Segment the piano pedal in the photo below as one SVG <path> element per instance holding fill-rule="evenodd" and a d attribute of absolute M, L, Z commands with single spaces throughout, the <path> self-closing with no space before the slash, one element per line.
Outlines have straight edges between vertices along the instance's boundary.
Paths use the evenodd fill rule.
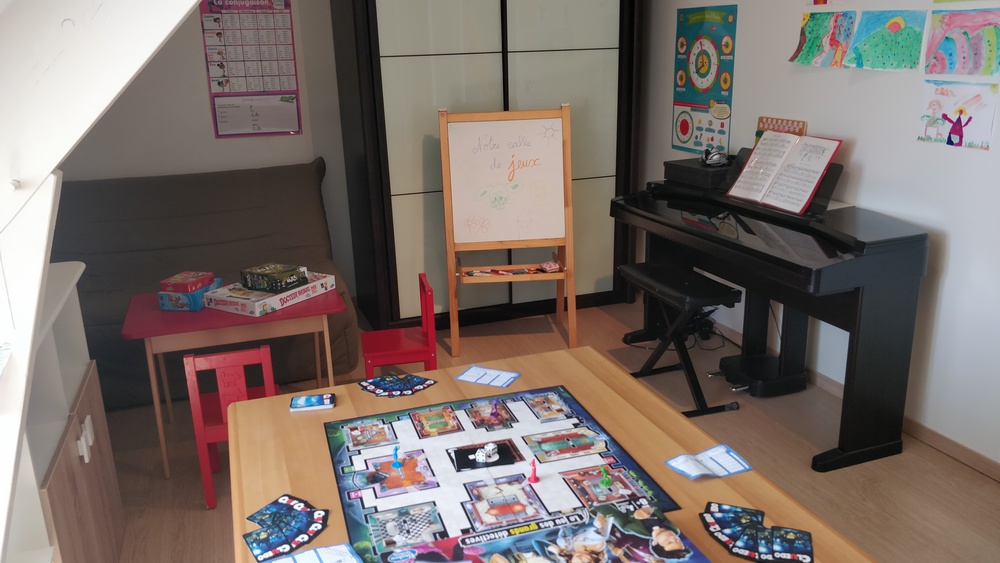
<path fill-rule="evenodd" d="M 717 370 L 715 371 L 709 371 L 707 372 L 707 376 L 711 378 L 712 377 L 723 376 L 725 371 L 721 370 Z"/>
<path fill-rule="evenodd" d="M 744 384 L 736 384 L 738 385 L 733 385 L 730 387 L 731 391 L 736 392 L 744 391 L 748 389 L 750 385 Z"/>

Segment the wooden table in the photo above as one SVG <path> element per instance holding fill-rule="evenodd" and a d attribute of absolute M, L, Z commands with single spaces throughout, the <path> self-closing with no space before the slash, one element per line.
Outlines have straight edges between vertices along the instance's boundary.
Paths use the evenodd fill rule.
<path fill-rule="evenodd" d="M 663 461 L 683 453 L 698 453 L 718 443 L 642 384 L 592 348 L 579 348 L 482 363 L 488 367 L 521 372 L 521 376 L 507 390 L 453 380 L 466 367 L 455 367 L 421 373 L 438 383 L 412 396 L 387 399 L 368 394 L 355 384 L 331 387 L 336 396 L 336 408 L 291 414 L 288 410 L 289 396 L 280 396 L 232 404 L 229 413 L 230 456 L 233 502 L 234 548 L 237 561 L 254 561 L 241 535 L 258 527 L 244 518 L 282 494 L 289 493 L 309 501 L 313 506 L 330 509 L 329 527 L 307 546 L 312 547 L 348 542 L 348 536 L 341 519 L 342 511 L 323 423 L 444 402 L 558 385 L 562 385 L 594 416 L 611 436 L 651 475 L 682 508 L 667 515 L 711 560 L 728 561 L 734 557 L 704 531 L 698 516 L 709 500 L 765 510 L 765 524 L 794 527 L 812 532 L 816 561 L 868 561 L 872 559 L 754 470 L 722 479 L 704 478 L 693 481 L 669 469 Z"/>
<path fill-rule="evenodd" d="M 144 339 L 152 397 L 165 478 L 170 479 L 169 465 L 160 406 L 159 387 L 157 383 L 157 367 L 158 363 L 169 421 L 173 421 L 172 406 L 163 355 L 164 353 L 310 333 L 314 334 L 317 386 L 321 385 L 322 372 L 320 336 L 325 343 L 326 366 L 329 382 L 334 383 L 328 316 L 344 311 L 346 306 L 337 291 L 329 291 L 320 295 L 261 317 L 253 317 L 212 309 L 204 309 L 196 312 L 182 311 L 163 311 L 159 309 L 157 292 L 135 295 L 130 301 L 122 331 L 123 339 Z"/>

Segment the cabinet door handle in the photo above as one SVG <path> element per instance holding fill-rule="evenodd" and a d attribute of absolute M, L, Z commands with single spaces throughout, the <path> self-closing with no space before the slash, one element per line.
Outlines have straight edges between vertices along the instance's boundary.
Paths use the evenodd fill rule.
<path fill-rule="evenodd" d="M 87 415 L 84 421 L 81 425 L 81 430 L 86 440 L 88 446 L 92 446 L 94 442 L 94 435 L 93 424 L 91 416 Z"/>
<path fill-rule="evenodd" d="M 87 415 L 83 423 L 81 423 L 81 435 L 77 442 L 78 451 L 80 456 L 84 458 L 84 463 L 89 463 L 90 459 L 90 446 L 92 446 L 94 441 L 93 425 L 92 420 L 90 415 Z"/>

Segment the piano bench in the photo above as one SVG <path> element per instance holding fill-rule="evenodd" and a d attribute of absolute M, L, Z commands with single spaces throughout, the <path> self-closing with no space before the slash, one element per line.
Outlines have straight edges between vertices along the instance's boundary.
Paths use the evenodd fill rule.
<path fill-rule="evenodd" d="M 632 373 L 633 377 L 642 377 L 679 369 L 683 371 L 695 403 L 695 409 L 683 412 L 684 416 L 691 417 L 738 409 L 739 405 L 735 402 L 709 407 L 706 401 L 685 344 L 686 338 L 685 328 L 694 316 L 706 307 L 721 306 L 731 308 L 742 299 L 741 291 L 695 272 L 689 267 L 662 261 L 619 265 L 619 271 L 625 280 L 636 288 L 643 290 L 647 299 L 655 300 L 667 324 L 657 346 L 639 371 Z M 679 358 L 679 363 L 661 368 L 653 368 L 672 343 Z"/>

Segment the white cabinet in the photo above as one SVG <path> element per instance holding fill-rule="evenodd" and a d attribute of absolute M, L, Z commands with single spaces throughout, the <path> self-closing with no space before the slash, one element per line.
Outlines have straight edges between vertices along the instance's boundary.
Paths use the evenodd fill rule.
<path fill-rule="evenodd" d="M 124 524 L 120 494 L 96 366 L 92 361 L 85 376 L 58 448 L 40 489 L 43 510 L 51 541 L 58 547 L 63 563 L 102 563 L 118 561 L 124 535 Z"/>
<path fill-rule="evenodd" d="M 30 389 L 24 431 L 26 445 L 18 471 L 11 522 L 10 542 L 4 555 L 7 561 L 117 562 L 124 535 L 124 523 L 121 500 L 96 366 L 89 358 L 76 286 L 85 266 L 78 262 L 48 264 L 35 339 L 33 368 L 29 377 Z M 26 549 L 38 546 L 39 540 L 23 541 L 19 545 L 13 540 L 29 537 L 48 539 L 49 549 Z"/>

